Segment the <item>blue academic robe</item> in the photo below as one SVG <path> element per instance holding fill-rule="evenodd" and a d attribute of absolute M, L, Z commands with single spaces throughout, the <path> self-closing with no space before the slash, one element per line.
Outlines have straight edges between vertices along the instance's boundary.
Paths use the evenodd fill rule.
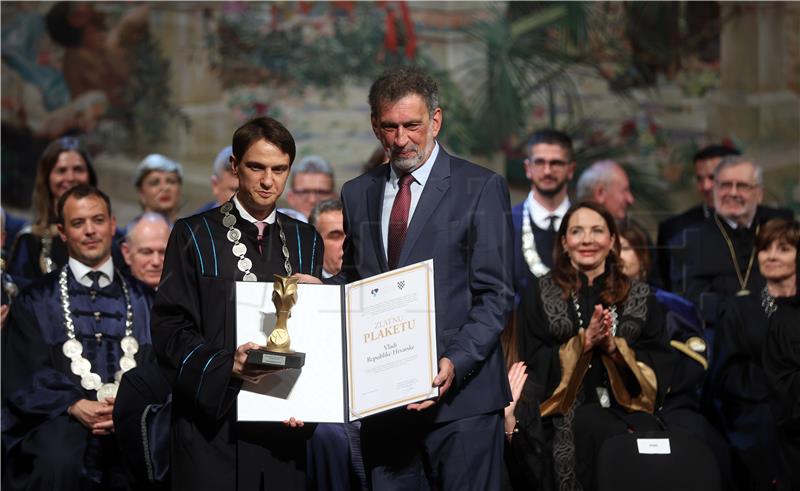
<path fill-rule="evenodd" d="M 124 477 L 119 467 L 115 443 L 112 436 L 95 436 L 67 413 L 67 408 L 80 399 L 96 400 L 96 391 L 81 388 L 80 378 L 71 372 L 70 361 L 62 352 L 62 344 L 68 340 L 58 282 L 60 269 L 41 278 L 21 292 L 13 304 L 8 321 L 2 332 L 2 440 L 4 453 L 7 457 L 3 478 L 3 488 L 10 489 L 25 486 L 35 489 L 82 489 L 88 482 L 108 488 L 124 486 Z M 112 284 L 97 291 L 93 299 L 89 288 L 82 285 L 68 271 L 68 290 L 77 339 L 83 344 L 83 356 L 92 363 L 92 371 L 100 375 L 104 383 L 112 382 L 123 354 L 119 342 L 125 332 L 126 307 L 121 282 L 121 274 L 117 273 Z M 145 285 L 132 278 L 124 277 L 130 291 L 134 325 L 133 333 L 140 345 L 136 358 L 138 365 L 155 362 L 149 328 L 152 291 Z"/>

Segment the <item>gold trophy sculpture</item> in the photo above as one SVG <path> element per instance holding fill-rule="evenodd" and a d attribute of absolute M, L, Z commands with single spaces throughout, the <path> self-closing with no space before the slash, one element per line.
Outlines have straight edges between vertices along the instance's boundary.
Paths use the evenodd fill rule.
<path fill-rule="evenodd" d="M 246 364 L 258 365 L 265 368 L 302 368 L 305 360 L 305 354 L 291 350 L 291 342 L 286 323 L 291 316 L 291 309 L 297 301 L 297 290 L 298 278 L 281 276 L 276 274 L 274 278 L 274 284 L 272 300 L 276 308 L 276 324 L 268 339 L 266 349 L 252 350 L 248 353 Z"/>

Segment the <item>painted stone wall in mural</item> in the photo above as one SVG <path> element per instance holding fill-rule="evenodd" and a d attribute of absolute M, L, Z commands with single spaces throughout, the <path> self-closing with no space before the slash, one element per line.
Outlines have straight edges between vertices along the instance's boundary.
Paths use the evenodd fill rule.
<path fill-rule="evenodd" d="M 135 194 L 129 185 L 132 169 L 145 154 L 160 151 L 183 163 L 187 170 L 184 213 L 206 198 L 210 162 L 238 124 L 255 115 L 273 115 L 286 123 L 297 136 L 299 153 L 323 153 L 333 161 L 339 184 L 354 174 L 376 146 L 369 125 L 366 93 L 371 80 L 390 65 L 413 62 L 429 68 L 439 81 L 445 121 L 440 139 L 448 149 L 505 172 L 511 184 L 523 189 L 527 184 L 521 172 L 520 144 L 531 130 L 544 126 L 564 127 L 575 136 L 580 165 L 609 156 L 628 162 L 642 177 L 641 197 L 667 197 L 666 188 L 690 188 L 687 156 L 696 145 L 738 136 L 724 128 L 711 137 L 707 123 L 708 99 L 720 87 L 720 30 L 732 15 L 722 15 L 717 2 L 655 2 L 644 4 L 605 2 L 409 2 L 377 2 L 2 2 L 2 204 L 25 209 L 29 201 L 36 161 L 47 142 L 60 135 L 82 135 L 102 169 L 101 184 L 121 189 L 116 199 L 137 210 Z M 643 201 L 648 208 L 663 209 L 669 203 Z"/>

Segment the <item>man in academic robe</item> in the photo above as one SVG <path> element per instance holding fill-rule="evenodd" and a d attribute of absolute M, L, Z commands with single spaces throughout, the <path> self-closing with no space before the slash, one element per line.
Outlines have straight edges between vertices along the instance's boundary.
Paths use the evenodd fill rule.
<path fill-rule="evenodd" d="M 372 84 L 369 97 L 372 128 L 387 153 L 391 165 L 379 166 L 343 186 L 345 242 L 342 271 L 332 281 L 350 282 L 429 259 L 434 263 L 438 373 L 431 383 L 439 389 L 439 397 L 366 418 L 362 422 L 362 449 L 368 477 L 372 489 L 499 489 L 501 482 L 503 439 L 502 411 L 511 399 L 499 338 L 513 304 L 513 240 L 508 189 L 503 179 L 487 169 L 448 154 L 436 140 L 443 120 L 436 81 L 418 68 L 400 67 L 385 73 Z"/>
<path fill-rule="evenodd" d="M 305 489 L 306 443 L 312 427 L 294 428 L 302 423 L 236 423 L 236 400 L 243 381 L 258 381 L 266 372 L 244 364 L 248 351 L 265 343 L 264 339 L 238 344 L 236 336 L 235 281 L 273 282 L 275 274 L 290 275 L 300 273 L 319 277 L 324 251 L 322 240 L 311 226 L 277 212 L 275 205 L 284 189 L 295 154 L 295 143 L 289 131 L 278 121 L 265 117 L 251 120 L 236 130 L 232 143 L 231 169 L 239 181 L 238 192 L 221 206 L 176 222 L 168 242 L 163 273 L 152 312 L 153 339 L 159 361 L 173 384 L 171 444 L 172 490 L 214 490 Z"/>
<path fill-rule="evenodd" d="M 657 256 L 659 272 L 664 288 L 671 291 L 670 276 L 671 250 L 675 248 L 680 249 L 685 248 L 687 243 L 684 231 L 698 227 L 705 219 L 710 218 L 713 211 L 713 199 L 714 173 L 717 166 L 723 157 L 730 155 L 740 155 L 739 151 L 731 147 L 723 145 L 709 145 L 698 151 L 693 158 L 696 188 L 702 199 L 701 203 L 688 209 L 682 213 L 663 220 L 659 223 L 657 240 L 658 252 Z"/>
<path fill-rule="evenodd" d="M 544 129 L 535 132 L 526 144 L 525 175 L 531 182 L 530 192 L 525 200 L 512 208 L 512 216 L 514 235 L 514 287 L 519 296 L 527 285 L 529 275 L 541 276 L 547 273 L 553 265 L 552 254 L 556 235 L 562 219 L 571 204 L 569 199 L 567 186 L 574 174 L 576 164 L 574 158 L 571 138 L 563 132 L 552 129 Z"/>
<path fill-rule="evenodd" d="M 110 255 L 115 226 L 108 196 L 85 183 L 67 191 L 58 202 L 59 219 L 58 230 L 68 252 L 67 264 L 37 280 L 19 295 L 12 306 L 9 322 L 2 334 L 3 445 L 6 456 L 3 479 L 3 489 L 79 490 L 94 489 L 128 489 L 114 436 L 115 422 L 112 417 L 116 393 L 122 374 L 137 365 L 155 364 L 149 330 L 151 290 L 142 283 L 120 272 Z"/>
<path fill-rule="evenodd" d="M 760 292 L 766 283 L 759 271 L 755 253 L 755 239 L 761 224 L 774 217 L 785 217 L 791 219 L 791 211 L 760 206 L 763 196 L 763 171 L 751 158 L 743 156 L 729 156 L 723 158 L 716 168 L 714 179 L 714 213 L 695 230 L 691 229 L 686 233 L 687 247 L 682 251 L 673 255 L 672 286 L 686 292 L 685 297 L 694 303 L 706 327 L 712 327 L 718 321 L 728 302 L 736 295 L 745 295 Z"/>

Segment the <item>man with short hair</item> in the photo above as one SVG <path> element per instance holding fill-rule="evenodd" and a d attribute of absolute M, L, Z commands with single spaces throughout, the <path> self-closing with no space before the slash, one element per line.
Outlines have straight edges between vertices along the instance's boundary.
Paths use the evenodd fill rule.
<path fill-rule="evenodd" d="M 662 285 L 657 266 L 659 262 L 657 251 L 653 247 L 653 241 L 644 226 L 628 214 L 628 208 L 636 202 L 630 188 L 630 180 L 623 166 L 612 160 L 602 160 L 591 164 L 580 176 L 577 183 L 577 201 L 589 200 L 603 205 L 615 219 L 618 224 L 623 224 L 638 229 L 645 237 L 648 250 L 652 259 L 650 270 L 647 275 L 650 283 L 658 286 Z"/>
<path fill-rule="evenodd" d="M 734 148 L 723 145 L 709 145 L 698 151 L 693 158 L 695 176 L 696 190 L 702 199 L 701 203 L 680 214 L 669 218 L 659 223 L 657 240 L 660 277 L 664 280 L 664 286 L 667 290 L 671 290 L 670 277 L 671 250 L 675 248 L 686 248 L 686 243 L 684 231 L 695 228 L 713 213 L 713 202 L 714 172 L 721 159 L 729 155 L 740 155 L 739 151 Z"/>
<path fill-rule="evenodd" d="M 635 200 L 630 189 L 630 183 L 627 173 L 620 164 L 612 160 L 603 160 L 594 163 L 583 172 L 577 181 L 577 197 L 579 201 L 590 200 L 603 205 L 617 221 L 626 221 L 628 208 L 634 204 Z"/>
<path fill-rule="evenodd" d="M 286 194 L 286 200 L 291 208 L 278 210 L 301 221 L 306 222 L 313 209 L 319 202 L 330 199 L 335 198 L 333 169 L 327 160 L 317 155 L 309 155 L 300 160 L 293 168 L 289 180 L 289 189 Z"/>
<path fill-rule="evenodd" d="M 236 281 L 272 282 L 275 274 L 290 276 L 298 272 L 319 277 L 325 247 L 314 228 L 278 212 L 276 205 L 286 185 L 296 150 L 294 138 L 281 123 L 271 118 L 261 117 L 250 120 L 235 131 L 232 141 L 231 169 L 240 182 L 236 194 L 219 207 L 178 221 L 174 226 L 168 243 L 162 276 L 152 311 L 154 343 L 161 366 L 173 383 L 173 398 L 170 464 L 173 490 L 201 490 L 306 489 L 306 445 L 312 428 L 286 427 L 279 423 L 237 423 L 236 400 L 243 381 L 256 382 L 268 372 L 245 364 L 248 351 L 261 347 L 253 341 L 237 345 L 236 326 Z M 302 426 L 297 422 L 290 419 L 289 426 Z"/>
<path fill-rule="evenodd" d="M 128 489 L 128 482 L 120 466 L 120 453 L 114 437 L 115 422 L 112 416 L 121 375 L 135 366 L 155 362 L 151 344 L 149 324 L 152 293 L 146 286 L 116 269 L 110 252 L 116 224 L 107 195 L 88 185 L 78 185 L 65 193 L 58 202 L 58 231 L 66 245 L 69 257 L 67 264 L 34 282 L 17 297 L 11 309 L 8 326 L 4 327 L 2 348 L 3 442 L 6 455 L 3 484 L 10 489 Z"/>
<path fill-rule="evenodd" d="M 166 247 L 170 232 L 170 227 L 163 215 L 152 212 L 147 212 L 140 216 L 128 226 L 124 241 L 121 246 L 123 256 L 130 269 L 132 275 L 153 289 L 157 289 L 161 276 Z"/>
<path fill-rule="evenodd" d="M 713 325 L 718 320 L 726 305 L 737 295 L 759 294 L 766 284 L 759 271 L 755 250 L 755 239 L 761 224 L 774 217 L 791 218 L 791 211 L 760 206 L 763 196 L 763 171 L 752 158 L 741 156 L 726 156 L 717 166 L 714 177 L 714 213 L 699 226 L 696 232 L 689 231 L 685 256 L 680 258 L 682 267 L 674 267 L 673 285 L 683 285 L 685 276 L 687 298 L 695 303 L 702 320 Z"/>
<path fill-rule="evenodd" d="M 341 200 L 337 199 L 323 201 L 316 205 L 309 217 L 309 224 L 315 227 L 322 238 L 325 249 L 323 263 L 322 278 L 328 278 L 339 273 L 342 265 L 343 247 L 345 236 L 343 226 L 343 206 Z"/>
<path fill-rule="evenodd" d="M 364 459 L 372 489 L 500 489 L 503 445 L 502 413 L 511 396 L 499 339 L 513 305 L 513 240 L 508 191 L 504 178 L 482 167 L 448 154 L 436 140 L 444 115 L 439 105 L 437 82 L 417 67 L 398 67 L 383 74 L 372 84 L 369 95 L 372 129 L 386 151 L 390 165 L 380 166 L 346 183 L 342 190 L 345 238 L 342 272 L 331 280 L 338 282 L 354 281 L 433 258 L 435 272 L 437 351 L 440 368 L 432 383 L 439 388 L 440 397 L 363 419 L 361 436 Z"/>
<path fill-rule="evenodd" d="M 525 175 L 531 182 L 530 191 L 525 201 L 512 208 L 512 217 L 514 229 L 515 281 L 515 290 L 518 294 L 525 290 L 529 275 L 541 276 L 547 273 L 553 265 L 553 249 L 558 228 L 564 215 L 571 205 L 567 187 L 573 177 L 576 165 L 573 154 L 572 141 L 568 135 L 560 131 L 552 129 L 543 129 L 534 133 L 526 144 Z"/>
<path fill-rule="evenodd" d="M 231 170 L 230 159 L 232 150 L 230 146 L 226 146 L 218 152 L 212 166 L 213 171 L 210 180 L 212 193 L 215 199 L 203 205 L 197 212 L 198 214 L 221 205 L 232 197 L 236 192 L 238 188 L 238 180 Z"/>

